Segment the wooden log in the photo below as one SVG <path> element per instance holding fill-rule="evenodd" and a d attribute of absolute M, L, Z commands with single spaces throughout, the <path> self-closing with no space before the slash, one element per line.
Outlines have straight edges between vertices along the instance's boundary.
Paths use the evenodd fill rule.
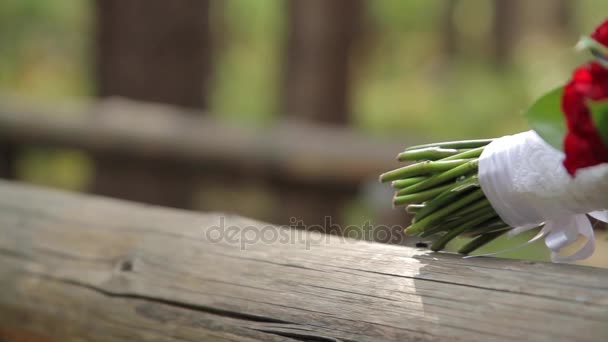
<path fill-rule="evenodd" d="M 207 172 L 216 171 L 223 175 L 258 176 L 279 183 L 283 182 L 314 187 L 332 187 L 354 189 L 363 181 L 376 178 L 378 174 L 398 165 L 394 158 L 409 142 L 416 141 L 416 137 L 403 137 L 402 142 L 388 139 L 373 139 L 350 129 L 300 123 L 282 122 L 266 127 L 248 127 L 230 124 L 210 116 L 190 115 L 190 111 L 167 105 L 152 104 L 116 98 L 86 103 L 57 105 L 32 103 L 28 100 L 15 97 L 0 97 L 0 136 L 5 140 L 20 145 L 38 145 L 75 148 L 97 153 L 136 159 L 146 159 L 159 162 L 175 162 L 184 168 L 188 167 Z"/>
<path fill-rule="evenodd" d="M 18 146 L 37 145 L 80 149 L 93 154 L 106 156 L 125 170 L 130 170 L 141 177 L 149 177 L 146 172 L 138 172 L 129 166 L 135 164 L 168 171 L 163 175 L 179 174 L 179 177 L 166 177 L 165 182 L 171 184 L 170 190 L 179 191 L 192 180 L 210 179 L 219 175 L 230 181 L 227 185 L 236 188 L 241 184 L 252 181 L 265 184 L 273 193 L 284 194 L 284 189 L 292 189 L 299 194 L 301 205 L 304 197 L 315 203 L 331 194 L 335 198 L 353 198 L 365 182 L 375 182 L 377 175 L 398 165 L 393 157 L 410 141 L 416 141 L 415 137 L 404 137 L 401 144 L 390 139 L 371 138 L 348 128 L 328 127 L 304 123 L 282 122 L 266 127 L 245 127 L 224 122 L 211 115 L 191 115 L 189 111 L 172 106 L 152 104 L 116 98 L 95 102 L 57 105 L 32 103 L 26 99 L 15 97 L 0 97 L 0 137 Z M 324 216 L 330 215 L 329 208 L 318 205 L 312 207 L 322 209 L 312 215 L 305 205 L 276 208 L 263 218 L 281 224 L 289 224 L 290 216 L 302 220 L 309 224 L 323 224 Z M 139 191 L 155 192 L 154 196 L 159 196 L 157 187 L 148 187 Z M 286 202 L 285 195 L 281 195 L 280 203 Z M 334 216 L 332 222 L 340 222 Z"/>
<path fill-rule="evenodd" d="M 410 248 L 343 239 L 311 232 L 298 237 L 297 232 L 234 216 L 218 214 L 202 214 L 48 190 L 2 181 L 0 189 L 0 340 L 61 341 L 65 340 L 244 341 L 262 340 L 267 341 L 495 341 L 604 341 L 608 331 L 608 269 L 484 258 L 466 259 L 451 254 L 434 254 Z"/>

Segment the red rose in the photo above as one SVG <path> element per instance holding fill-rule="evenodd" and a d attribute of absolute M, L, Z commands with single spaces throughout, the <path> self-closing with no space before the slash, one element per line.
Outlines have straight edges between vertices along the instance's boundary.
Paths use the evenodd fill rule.
<path fill-rule="evenodd" d="M 608 69 L 593 61 L 576 69 L 571 80 L 564 89 L 561 106 L 566 118 L 568 131 L 564 140 L 564 152 L 566 157 L 563 163 L 570 175 L 574 176 L 578 169 L 596 165 L 602 163 L 608 162 L 608 148 L 603 142 L 594 124 L 587 101 L 591 100 L 595 101 L 608 99 Z M 608 42 L 608 21 L 593 33 Z"/>
<path fill-rule="evenodd" d="M 564 151 L 567 156 L 563 163 L 569 174 L 574 175 L 578 169 L 596 165 L 602 162 L 602 160 L 597 158 L 597 155 L 594 151 L 593 145 L 587 137 L 573 132 L 568 132 L 564 141 Z"/>
<path fill-rule="evenodd" d="M 593 33 L 591 34 L 591 38 L 602 44 L 607 47 L 608 47 L 608 19 L 601 24 L 601 25 L 597 27 Z"/>

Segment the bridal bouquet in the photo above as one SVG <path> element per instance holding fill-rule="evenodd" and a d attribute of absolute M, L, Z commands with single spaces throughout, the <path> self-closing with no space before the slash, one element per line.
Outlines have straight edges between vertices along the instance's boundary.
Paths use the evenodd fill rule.
<path fill-rule="evenodd" d="M 410 234 L 433 239 L 431 250 L 442 250 L 449 241 L 459 236 L 473 237 L 458 252 L 468 254 L 503 234 L 515 235 L 542 226 L 540 232 L 527 243 L 544 238 L 554 262 L 566 262 L 590 257 L 594 250 L 594 234 L 588 216 L 608 223 L 608 115 L 608 19 L 588 37 L 582 37 L 576 48 L 590 53 L 592 60 L 576 69 L 567 84 L 551 91 L 537 100 L 525 114 L 533 130 L 500 138 L 436 143 L 410 147 L 398 155 L 399 161 L 414 161 L 409 165 L 380 175 L 381 182 L 390 182 L 395 190 L 394 206 L 404 206 L 413 216 L 412 224 L 405 231 Z M 588 241 L 570 256 L 561 256 L 560 251 L 583 236 Z"/>

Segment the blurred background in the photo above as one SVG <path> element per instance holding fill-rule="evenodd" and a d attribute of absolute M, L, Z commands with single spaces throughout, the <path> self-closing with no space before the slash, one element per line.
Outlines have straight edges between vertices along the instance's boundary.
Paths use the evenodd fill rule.
<path fill-rule="evenodd" d="M 363 223 L 393 225 L 397 237 L 408 220 L 403 210 L 391 210 L 391 191 L 376 183 L 377 174 L 396 166 L 394 156 L 406 145 L 442 140 L 494 137 L 528 129 L 520 113 L 540 94 L 564 82 L 582 58 L 572 48 L 581 34 L 587 33 L 608 14 L 608 2 L 600 0 L 436 0 L 416 1 L 384 0 L 3 0 L 0 4 L 0 177 L 37 184 L 193 210 L 231 212 L 278 224 L 293 224 L 293 218 L 331 228 L 325 217 L 331 217 L 332 233 L 341 233 L 348 224 L 363 228 Z M 603 227 L 597 226 L 598 252 L 587 264 L 608 267 L 608 245 Z M 546 260 L 548 255 L 541 243 L 501 256 Z M 501 248 L 523 241 L 527 237 L 493 242 L 486 250 Z M 403 243 L 401 239 L 381 242 Z"/>

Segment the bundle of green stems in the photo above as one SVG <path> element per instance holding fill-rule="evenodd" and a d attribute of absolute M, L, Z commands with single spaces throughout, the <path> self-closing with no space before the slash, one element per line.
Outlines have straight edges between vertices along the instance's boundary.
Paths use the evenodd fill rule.
<path fill-rule="evenodd" d="M 478 182 L 478 168 L 479 158 L 485 148 L 493 139 L 483 139 L 429 144 L 410 147 L 398 155 L 398 160 L 414 162 L 408 165 L 385 173 L 380 176 L 380 182 L 390 182 L 395 191 L 393 202 L 394 206 L 404 206 L 407 212 L 413 215 L 412 224 L 406 228 L 406 233 L 434 240 L 430 248 L 435 251 L 442 250 L 453 239 L 459 236 L 473 237 L 458 252 L 467 255 L 513 228 L 502 221 L 483 193 Z"/>

